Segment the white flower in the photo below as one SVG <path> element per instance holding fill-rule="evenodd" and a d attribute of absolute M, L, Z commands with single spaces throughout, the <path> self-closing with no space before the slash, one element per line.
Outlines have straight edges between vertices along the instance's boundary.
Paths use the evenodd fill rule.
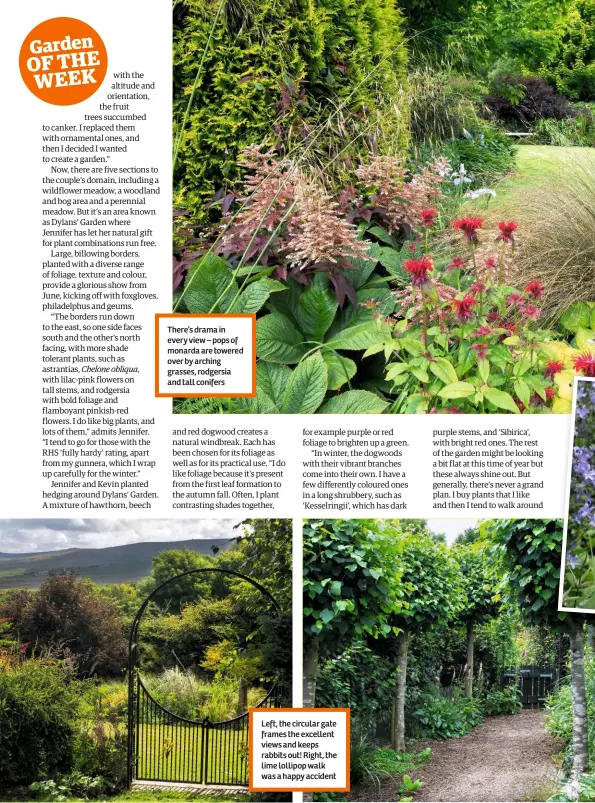
<path fill-rule="evenodd" d="M 488 196 L 496 197 L 497 194 L 495 190 L 488 188 L 483 187 L 475 190 L 469 191 L 463 197 L 475 200 L 483 196 Z"/>

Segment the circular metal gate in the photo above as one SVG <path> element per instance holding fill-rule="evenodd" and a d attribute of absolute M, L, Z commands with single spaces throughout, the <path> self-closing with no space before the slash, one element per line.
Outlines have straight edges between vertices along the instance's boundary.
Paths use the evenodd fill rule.
<path fill-rule="evenodd" d="M 248 786 L 248 711 L 225 721 L 213 722 L 207 717 L 201 720 L 187 719 L 170 711 L 155 699 L 144 683 L 140 671 L 139 626 L 148 606 L 169 584 L 189 575 L 215 573 L 239 578 L 257 589 L 275 613 L 280 613 L 280 607 L 267 589 L 252 578 L 231 570 L 214 568 L 188 570 L 170 578 L 155 589 L 144 601 L 136 615 L 131 628 L 129 643 L 128 710 L 128 785 L 136 780 L 213 785 Z M 279 685 L 274 681 L 257 707 L 278 707 Z"/>

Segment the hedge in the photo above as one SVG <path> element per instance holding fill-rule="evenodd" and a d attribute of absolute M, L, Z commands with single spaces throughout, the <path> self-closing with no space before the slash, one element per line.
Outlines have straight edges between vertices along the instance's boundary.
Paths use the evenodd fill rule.
<path fill-rule="evenodd" d="M 273 140 L 282 82 L 288 78 L 305 90 L 305 104 L 299 104 L 299 117 L 312 121 L 320 111 L 320 104 L 341 105 L 344 112 L 360 114 L 378 107 L 379 98 L 389 98 L 404 122 L 398 135 L 400 144 L 406 145 L 406 104 L 400 88 L 406 80 L 406 55 L 401 15 L 393 0 L 182 0 L 176 7 L 174 26 L 174 139 L 178 134 L 201 61 L 205 55 L 190 113 L 184 130 L 175 170 L 176 204 L 195 210 L 221 187 L 225 180 L 237 178 L 236 154 L 247 144 Z"/>

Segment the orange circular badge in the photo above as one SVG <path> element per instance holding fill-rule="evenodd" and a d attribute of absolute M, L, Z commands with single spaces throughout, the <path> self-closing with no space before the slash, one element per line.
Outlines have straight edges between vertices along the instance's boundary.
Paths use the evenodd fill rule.
<path fill-rule="evenodd" d="M 20 50 L 19 61 L 21 75 L 28 89 L 41 100 L 56 105 L 72 105 L 85 100 L 95 93 L 105 78 L 107 67 L 107 52 L 103 41 L 97 32 L 87 24 L 77 19 L 68 17 L 57 17 L 42 22 L 27 35 Z"/>

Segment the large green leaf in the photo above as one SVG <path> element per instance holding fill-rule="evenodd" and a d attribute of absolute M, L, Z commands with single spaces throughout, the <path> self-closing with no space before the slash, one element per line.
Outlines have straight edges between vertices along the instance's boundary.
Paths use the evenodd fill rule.
<path fill-rule="evenodd" d="M 583 302 L 575 302 L 563 313 L 559 320 L 560 325 L 569 332 L 575 333 L 581 328 L 586 329 L 590 328 L 591 316 L 591 310 L 587 304 Z"/>
<path fill-rule="evenodd" d="M 308 340 L 313 340 L 321 343 L 325 334 L 330 327 L 332 323 L 338 308 L 338 302 L 335 295 L 329 290 L 327 277 L 320 273 L 314 279 L 310 285 L 300 297 L 297 312 L 297 320 L 300 328 Z"/>
<path fill-rule="evenodd" d="M 202 313 L 226 311 L 237 291 L 237 285 L 232 279 L 232 271 L 228 264 L 221 258 L 213 254 L 208 254 L 196 263 L 186 283 L 183 300 L 189 312 L 194 313 Z"/>
<path fill-rule="evenodd" d="M 321 414 L 341 414 L 362 413 L 375 414 L 382 413 L 386 408 L 389 405 L 378 396 L 368 391 L 360 390 L 351 390 L 340 394 L 328 400 L 317 412 Z"/>
<path fill-rule="evenodd" d="M 458 382 L 457 372 L 447 358 L 437 357 L 430 363 L 429 368 L 431 372 L 447 385 Z"/>
<path fill-rule="evenodd" d="M 261 360 L 257 364 L 256 374 L 257 386 L 257 390 L 262 392 L 273 401 L 275 406 L 280 410 L 283 402 L 284 395 L 292 373 L 291 369 L 285 365 L 277 363 L 271 363 Z"/>
<path fill-rule="evenodd" d="M 286 291 L 282 293 L 276 293 L 271 296 L 268 302 L 267 309 L 272 312 L 279 312 L 283 314 L 287 317 L 297 326 L 297 315 L 299 300 L 304 291 L 304 286 L 289 277 L 284 283 Z"/>
<path fill-rule="evenodd" d="M 257 393 L 255 398 L 251 400 L 251 403 L 246 411 L 247 413 L 256 414 L 277 414 L 281 412 L 279 408 L 271 398 L 262 389 L 257 387 Z"/>
<path fill-rule="evenodd" d="M 235 313 L 255 313 L 259 311 L 273 292 L 285 291 L 285 287 L 281 282 L 267 278 L 263 278 L 250 284 L 244 289 L 228 311 Z"/>
<path fill-rule="evenodd" d="M 270 362 L 289 364 L 297 363 L 306 353 L 307 349 L 303 342 L 304 338 L 302 334 L 292 323 L 288 318 L 280 313 L 270 313 L 257 321 L 256 342 L 257 357 Z"/>
<path fill-rule="evenodd" d="M 327 367 L 319 352 L 299 363 L 293 372 L 285 390 L 282 412 L 293 414 L 310 414 L 315 412 L 324 399 L 327 388 Z"/>
<path fill-rule="evenodd" d="M 517 414 L 521 413 L 513 398 L 506 392 L 493 388 L 486 388 L 483 392 L 485 397 L 490 403 L 499 408 L 504 409 Z"/>
<path fill-rule="evenodd" d="M 411 278 L 406 272 L 403 267 L 403 258 L 407 259 L 407 252 L 399 251 L 393 248 L 383 247 L 380 250 L 379 261 L 387 270 L 390 274 L 402 284 L 408 284 Z"/>
<path fill-rule="evenodd" d="M 388 325 L 380 319 L 374 317 L 370 319 L 347 327 L 341 331 L 334 334 L 333 338 L 327 342 L 328 346 L 336 350 L 364 350 L 377 343 L 383 343 L 390 335 L 390 329 Z"/>
<path fill-rule="evenodd" d="M 357 368 L 356 364 L 351 359 L 325 349 L 321 354 L 327 366 L 328 378 L 328 387 L 332 390 L 337 390 L 349 381 L 355 375 Z"/>
<path fill-rule="evenodd" d="M 530 396 L 531 398 L 530 388 L 526 381 L 520 379 L 514 382 L 514 389 L 518 398 L 526 406 L 524 407 L 529 407 L 530 403 Z"/>
<path fill-rule="evenodd" d="M 368 249 L 368 259 L 354 258 L 348 260 L 355 268 L 346 272 L 346 277 L 353 285 L 357 289 L 364 285 L 374 270 L 378 262 L 378 258 L 380 253 L 380 247 L 375 243 L 371 243 Z"/>
<path fill-rule="evenodd" d="M 454 382 L 443 387 L 438 394 L 441 398 L 448 399 L 465 398 L 475 393 L 476 389 L 471 383 L 465 382 Z"/>

